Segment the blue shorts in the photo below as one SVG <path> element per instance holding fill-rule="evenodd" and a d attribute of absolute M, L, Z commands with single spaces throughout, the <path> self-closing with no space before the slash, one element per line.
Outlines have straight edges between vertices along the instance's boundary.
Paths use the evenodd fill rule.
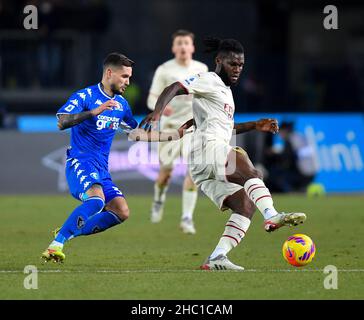
<path fill-rule="evenodd" d="M 124 197 L 123 193 L 119 190 L 117 186 L 113 183 L 109 172 L 100 166 L 92 160 L 79 160 L 75 158 L 68 158 L 66 164 L 66 177 L 70 191 L 73 197 L 79 200 L 83 201 L 87 199 L 86 191 L 94 184 L 98 184 L 102 186 L 106 204 L 116 197 Z"/>

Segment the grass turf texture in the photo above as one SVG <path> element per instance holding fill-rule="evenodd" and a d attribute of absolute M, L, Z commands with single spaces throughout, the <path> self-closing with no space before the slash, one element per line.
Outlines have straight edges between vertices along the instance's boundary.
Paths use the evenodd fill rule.
<path fill-rule="evenodd" d="M 0 196 L 1 209 L 0 256 L 0 299 L 297 299 L 364 299 L 364 278 L 363 237 L 364 217 L 362 213 L 363 198 L 358 196 L 331 196 L 320 198 L 307 198 L 303 196 L 291 195 L 279 196 L 275 195 L 276 208 L 287 211 L 296 210 L 308 213 L 307 223 L 295 228 L 283 228 L 272 234 L 266 233 L 262 227 L 263 218 L 257 210 L 246 237 L 241 244 L 230 253 L 229 257 L 233 262 L 244 266 L 248 270 L 243 272 L 209 272 L 197 270 L 199 266 L 216 245 L 229 214 L 221 214 L 208 198 L 201 196 L 198 201 L 195 217 L 197 232 L 195 236 L 183 234 L 179 229 L 181 198 L 177 196 L 168 196 L 164 218 L 160 224 L 151 225 L 149 221 L 150 196 L 127 196 L 132 216 L 126 223 L 99 234 L 75 238 L 65 246 L 66 259 L 63 265 L 48 263 L 42 266 L 39 257 L 51 240 L 51 230 L 60 225 L 78 203 L 69 196 Z M 287 264 L 282 257 L 281 248 L 285 239 L 296 232 L 309 235 L 315 242 L 317 249 L 314 261 L 306 267 L 295 268 Z M 25 265 L 36 265 L 39 271 L 38 290 L 24 290 L 23 281 L 26 276 L 23 272 Z M 346 271 L 338 271 L 338 290 L 325 290 L 323 284 L 326 275 L 322 269 L 329 264 Z"/>

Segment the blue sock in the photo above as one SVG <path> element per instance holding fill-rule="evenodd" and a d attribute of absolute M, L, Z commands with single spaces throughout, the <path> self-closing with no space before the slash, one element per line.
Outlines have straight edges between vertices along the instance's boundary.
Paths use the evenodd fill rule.
<path fill-rule="evenodd" d="M 95 214 L 99 213 L 103 208 L 105 204 L 103 199 L 96 197 L 91 197 L 86 200 L 79 206 L 74 210 L 65 222 L 59 232 L 55 239 L 56 242 L 64 243 L 68 240 L 72 238 L 81 235 L 82 229 L 85 225 L 88 218 Z"/>
<path fill-rule="evenodd" d="M 83 235 L 87 235 L 96 233 L 101 232 L 107 229 L 119 224 L 123 222 L 116 214 L 111 211 L 103 211 L 100 213 L 94 214 L 93 216 L 89 217 L 89 218 L 86 222 L 85 226 L 81 229 L 81 234 Z"/>

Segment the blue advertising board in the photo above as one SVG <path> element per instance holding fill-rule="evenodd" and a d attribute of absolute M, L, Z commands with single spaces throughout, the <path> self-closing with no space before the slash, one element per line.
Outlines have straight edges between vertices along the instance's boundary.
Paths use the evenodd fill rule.
<path fill-rule="evenodd" d="M 280 122 L 284 121 L 293 122 L 295 130 L 303 135 L 313 150 L 315 160 L 317 167 L 317 173 L 315 178 L 315 182 L 320 183 L 324 186 L 327 192 L 349 192 L 364 191 L 364 116 L 360 114 L 313 114 L 262 114 L 236 115 L 235 122 L 242 122 L 261 118 L 274 117 Z M 281 143 L 280 139 L 276 136 L 275 143 Z"/>
<path fill-rule="evenodd" d="M 285 121 L 294 122 L 295 130 L 303 135 L 313 150 L 317 171 L 315 182 L 322 184 L 325 188 L 327 192 L 359 192 L 364 191 L 364 115 L 357 113 L 340 113 L 332 114 L 316 113 L 298 114 L 294 113 L 280 114 L 273 114 L 252 113 L 248 114 L 235 114 L 235 122 L 241 122 L 270 117 L 275 118 L 280 122 Z M 18 127 L 21 132 L 34 132 L 57 131 L 55 116 L 43 116 L 39 117 L 27 116 L 18 118 Z M 282 143 L 277 135 L 274 140 L 276 144 Z M 139 122 L 144 116 L 137 116 Z"/>

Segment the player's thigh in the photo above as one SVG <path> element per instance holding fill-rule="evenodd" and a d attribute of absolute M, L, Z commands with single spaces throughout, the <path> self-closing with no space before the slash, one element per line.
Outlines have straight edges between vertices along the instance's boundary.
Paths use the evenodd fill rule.
<path fill-rule="evenodd" d="M 252 178 L 262 178 L 262 173 L 255 168 L 248 155 L 243 149 L 239 147 L 235 147 L 228 153 L 225 172 L 226 178 L 229 182 L 239 184 L 243 186 L 246 181 Z"/>
<path fill-rule="evenodd" d="M 105 199 L 105 198 L 102 185 L 98 183 L 95 183 L 86 191 L 87 197 L 98 197 L 103 199 L 104 201 Z"/>
<path fill-rule="evenodd" d="M 70 192 L 74 198 L 82 201 L 91 196 L 97 196 L 103 199 L 105 199 L 102 189 L 102 181 L 98 170 L 91 162 L 85 161 L 80 161 L 77 159 L 69 159 L 66 164 L 66 176 Z"/>
<path fill-rule="evenodd" d="M 256 210 L 256 208 L 254 204 L 248 197 L 244 189 L 240 189 L 233 194 L 229 196 L 224 200 L 223 205 L 224 207 L 228 207 L 230 209 L 235 213 L 238 213 L 250 219 L 251 219 L 254 214 Z"/>
<path fill-rule="evenodd" d="M 224 205 L 224 203 L 227 198 L 234 194 L 238 191 L 242 189 L 242 186 L 232 183 L 213 179 L 209 179 L 204 181 L 199 184 L 201 191 L 209 197 L 215 204 L 220 210 L 224 211 L 230 208 Z"/>

